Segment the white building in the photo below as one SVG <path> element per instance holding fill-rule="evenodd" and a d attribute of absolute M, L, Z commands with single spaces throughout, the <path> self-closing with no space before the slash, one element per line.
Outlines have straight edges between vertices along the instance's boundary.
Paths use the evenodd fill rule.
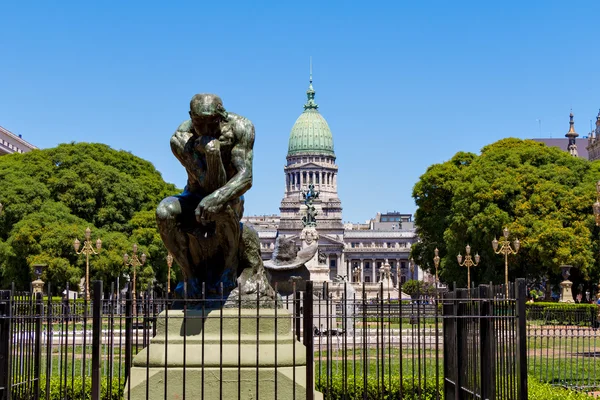
<path fill-rule="evenodd" d="M 22 139 L 21 135 L 17 135 L 4 128 L 0 126 L 0 156 L 13 153 L 24 153 L 38 148 Z"/>

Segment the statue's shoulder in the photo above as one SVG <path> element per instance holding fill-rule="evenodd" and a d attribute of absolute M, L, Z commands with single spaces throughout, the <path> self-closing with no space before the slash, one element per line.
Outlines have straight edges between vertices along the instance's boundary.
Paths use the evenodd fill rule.
<path fill-rule="evenodd" d="M 236 135 L 249 135 L 254 136 L 254 126 L 250 120 L 240 115 L 234 113 L 228 112 L 228 121 Z"/>
<path fill-rule="evenodd" d="M 180 132 L 183 133 L 191 133 L 193 128 L 192 127 L 192 123 L 191 119 L 189 119 L 180 124 L 175 133 L 176 134 Z"/>
<path fill-rule="evenodd" d="M 189 139 L 192 134 L 192 125 L 191 118 L 181 123 L 171 138 L 171 145 L 179 146 L 183 146 Z"/>

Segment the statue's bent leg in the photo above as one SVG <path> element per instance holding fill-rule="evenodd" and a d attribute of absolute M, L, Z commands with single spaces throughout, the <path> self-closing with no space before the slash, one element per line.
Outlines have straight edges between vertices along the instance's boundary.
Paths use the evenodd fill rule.
<path fill-rule="evenodd" d="M 255 230 L 249 226 L 244 224 L 243 227 L 240 248 L 240 258 L 238 282 L 238 286 L 233 292 L 229 299 L 229 305 L 236 305 L 235 301 L 239 298 L 244 302 L 244 307 L 258 305 L 257 301 L 263 306 L 273 306 L 275 300 L 277 295 L 271 286 L 266 276 L 261 256 L 259 238 Z"/>
<path fill-rule="evenodd" d="M 171 196 L 161 201 L 156 211 L 156 217 L 160 235 L 167 249 L 172 255 L 187 279 L 193 270 L 188 234 L 181 230 L 179 220 L 185 211 L 185 204 L 182 204 L 182 197 Z"/>

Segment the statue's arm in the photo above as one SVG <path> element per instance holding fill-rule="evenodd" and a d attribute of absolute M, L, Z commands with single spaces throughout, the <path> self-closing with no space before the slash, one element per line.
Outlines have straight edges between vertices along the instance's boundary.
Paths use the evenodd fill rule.
<path fill-rule="evenodd" d="M 237 142 L 231 150 L 231 161 L 237 172 L 225 185 L 215 191 L 212 195 L 217 199 L 219 204 L 223 205 L 232 200 L 239 197 L 252 187 L 252 174 L 253 150 L 255 135 L 254 125 L 248 120 L 238 121 L 236 127 L 239 133 Z"/>
<path fill-rule="evenodd" d="M 193 159 L 190 159 L 190 156 L 186 154 L 185 149 L 188 140 L 192 137 L 191 128 L 191 123 L 187 121 L 178 127 L 176 131 L 172 136 L 170 140 L 170 146 L 173 154 L 184 167 L 188 174 L 187 188 L 192 189 L 197 183 L 197 172 L 194 167 L 193 163 Z"/>

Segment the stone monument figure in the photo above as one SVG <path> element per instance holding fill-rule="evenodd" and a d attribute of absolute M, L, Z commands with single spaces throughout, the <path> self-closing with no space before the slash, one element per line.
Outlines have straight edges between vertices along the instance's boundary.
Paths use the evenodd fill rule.
<path fill-rule="evenodd" d="M 316 215 L 318 214 L 313 204 L 314 199 L 318 198 L 320 192 L 315 192 L 313 184 L 309 184 L 308 191 L 302 193 L 305 205 L 306 205 L 307 209 L 306 215 L 302 219 L 304 227 L 316 227 Z"/>
<path fill-rule="evenodd" d="M 253 124 L 248 119 L 225 110 L 221 98 L 213 94 L 196 94 L 190 101 L 190 118 L 180 125 L 170 139 L 171 150 L 187 171 L 187 184 L 183 193 L 163 199 L 156 211 L 157 222 L 162 240 L 181 268 L 188 285 L 188 294 L 192 297 L 200 296 L 200 284 L 205 284 L 207 298 L 225 298 L 234 299 L 239 297 L 257 300 L 257 290 L 263 300 L 274 300 L 275 294 L 265 277 L 258 236 L 254 230 L 241 222 L 244 204 L 244 194 L 252 185 L 252 167 L 255 132 Z"/>

